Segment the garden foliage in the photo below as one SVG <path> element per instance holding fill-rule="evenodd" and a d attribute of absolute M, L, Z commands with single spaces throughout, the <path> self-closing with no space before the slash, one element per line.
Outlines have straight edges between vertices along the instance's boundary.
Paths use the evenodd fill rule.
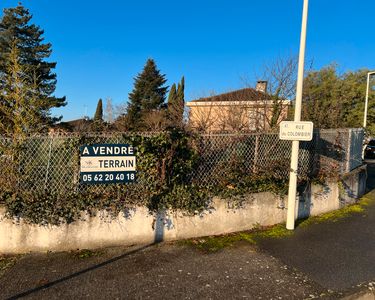
<path fill-rule="evenodd" d="M 278 193 L 286 193 L 286 179 L 277 175 L 277 172 L 259 171 L 249 173 L 243 164 L 246 159 L 246 152 L 240 150 L 232 152 L 223 152 L 219 160 L 208 171 L 214 184 L 202 180 L 198 172 L 207 157 L 202 152 L 202 137 L 174 129 L 169 131 L 150 135 L 135 134 L 129 135 L 125 134 L 111 135 L 111 140 L 102 135 L 81 135 L 67 138 L 53 139 L 44 138 L 36 139 L 12 140 L 7 144 L 2 142 L 2 160 L 8 159 L 8 166 L 1 177 L 0 202 L 6 207 L 8 218 L 22 218 L 28 222 L 39 224 L 58 224 L 62 222 L 72 222 L 82 217 L 84 212 L 94 215 L 103 211 L 114 217 L 121 213 L 128 214 L 129 210 L 142 206 L 148 207 L 151 213 L 160 209 L 179 210 L 188 214 L 197 214 L 208 208 L 213 196 L 220 196 L 226 198 L 233 197 L 237 199 L 250 192 L 271 191 Z M 137 160 L 137 179 L 135 183 L 127 184 L 95 185 L 84 185 L 79 182 L 79 147 L 85 144 L 105 143 L 114 142 L 131 144 L 135 147 Z M 275 159 L 270 163 L 275 171 L 278 167 Z M 287 164 L 279 164 L 280 168 L 287 168 Z"/>

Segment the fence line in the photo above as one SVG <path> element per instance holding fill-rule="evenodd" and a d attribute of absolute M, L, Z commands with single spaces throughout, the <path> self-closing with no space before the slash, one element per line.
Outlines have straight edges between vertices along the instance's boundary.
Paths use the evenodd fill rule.
<path fill-rule="evenodd" d="M 87 143 L 126 143 L 130 138 L 135 136 L 152 137 L 158 134 L 154 132 L 144 132 L 140 133 L 102 133 L 78 134 L 58 134 L 30 137 L 21 142 L 10 138 L 0 137 L 0 163 L 2 170 L 0 177 L 0 186 L 7 184 L 20 189 L 30 191 L 48 190 L 52 192 L 62 193 L 66 190 L 80 190 L 89 188 L 79 183 L 79 147 Z M 289 167 L 291 151 L 291 142 L 279 139 L 278 134 L 274 133 L 260 134 L 223 134 L 218 133 L 200 135 L 194 138 L 199 156 L 199 162 L 198 166 L 191 175 L 191 180 L 198 184 L 217 184 L 226 180 L 231 176 L 240 176 L 244 174 L 261 175 L 270 175 L 276 178 L 287 178 L 289 174 Z M 362 148 L 364 133 L 362 129 L 328 129 L 328 130 L 314 130 L 314 137 L 312 142 L 300 142 L 298 177 L 303 178 L 313 177 L 323 173 L 335 172 L 342 174 L 349 172 L 362 164 Z M 89 187 L 100 191 L 105 191 L 106 186 Z M 17 161 L 14 159 L 15 151 L 18 151 Z M 143 157 L 137 156 L 137 161 L 141 161 Z"/>

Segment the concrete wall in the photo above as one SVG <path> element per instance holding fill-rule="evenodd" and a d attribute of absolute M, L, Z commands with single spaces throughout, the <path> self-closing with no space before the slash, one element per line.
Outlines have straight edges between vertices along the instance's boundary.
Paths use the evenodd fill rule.
<path fill-rule="evenodd" d="M 85 220 L 59 226 L 41 226 L 25 224 L 22 220 L 18 222 L 4 218 L 5 209 L 0 207 L 0 253 L 21 253 L 31 251 L 58 251 L 87 248 L 91 249 L 112 246 L 142 244 L 204 236 L 221 234 L 252 229 L 256 224 L 263 225 L 271 225 L 284 222 L 286 218 L 286 200 L 265 191 L 264 193 L 250 194 L 241 201 L 234 202 L 217 198 L 213 199 L 212 208 L 197 216 L 187 216 L 179 212 L 160 211 L 157 215 L 150 215 L 146 208 L 140 207 L 120 215 L 116 219 L 112 220 L 103 213 L 95 217 L 85 216 Z M 355 193 L 347 195 L 346 201 L 342 201 L 342 189 L 336 181 L 323 186 L 318 185 L 306 186 L 300 192 L 298 210 L 298 217 L 304 217 L 311 216 L 337 209 L 344 205 L 354 202 L 356 197 L 360 197 L 364 193 L 363 184 L 366 178 L 366 169 L 362 168 L 347 175 L 346 179 Z"/>
<path fill-rule="evenodd" d="M 357 199 L 366 193 L 367 167 L 368 166 L 364 165 L 343 176 L 342 181 L 340 185 L 340 203 L 341 207 L 353 203 L 354 199 Z"/>

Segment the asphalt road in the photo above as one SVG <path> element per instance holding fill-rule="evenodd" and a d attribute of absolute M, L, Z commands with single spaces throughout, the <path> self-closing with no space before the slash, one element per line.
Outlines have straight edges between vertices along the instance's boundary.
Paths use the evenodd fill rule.
<path fill-rule="evenodd" d="M 336 222 L 326 222 L 303 228 L 297 228 L 293 236 L 283 239 L 262 240 L 261 245 L 262 251 L 270 254 L 279 259 L 284 263 L 306 274 L 313 280 L 322 286 L 329 289 L 343 290 L 348 289 L 361 283 L 375 280 L 375 205 L 371 204 L 363 214 L 356 214 Z M 368 165 L 368 176 L 367 187 L 370 191 L 375 189 L 375 163 Z M 375 190 L 373 193 L 375 198 Z"/>
<path fill-rule="evenodd" d="M 207 254 L 192 248 L 170 244 L 162 244 L 133 250 L 120 248 L 106 249 L 96 257 L 79 258 L 73 253 L 30 254 L 24 257 L 0 279 L 0 299 L 159 299 L 305 299 L 311 297 L 316 297 L 329 292 L 303 275 L 289 268 L 274 258 L 258 252 L 248 244 L 240 244 L 216 253 Z"/>

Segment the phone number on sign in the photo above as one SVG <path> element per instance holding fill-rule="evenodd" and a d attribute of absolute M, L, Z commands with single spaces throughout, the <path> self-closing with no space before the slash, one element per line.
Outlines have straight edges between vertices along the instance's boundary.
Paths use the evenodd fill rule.
<path fill-rule="evenodd" d="M 93 182 L 97 183 L 104 182 L 102 183 L 109 182 L 130 182 L 135 180 L 135 173 L 124 173 L 114 174 L 108 173 L 110 174 L 81 174 L 81 178 L 82 182 L 86 183 L 90 183 Z"/>

